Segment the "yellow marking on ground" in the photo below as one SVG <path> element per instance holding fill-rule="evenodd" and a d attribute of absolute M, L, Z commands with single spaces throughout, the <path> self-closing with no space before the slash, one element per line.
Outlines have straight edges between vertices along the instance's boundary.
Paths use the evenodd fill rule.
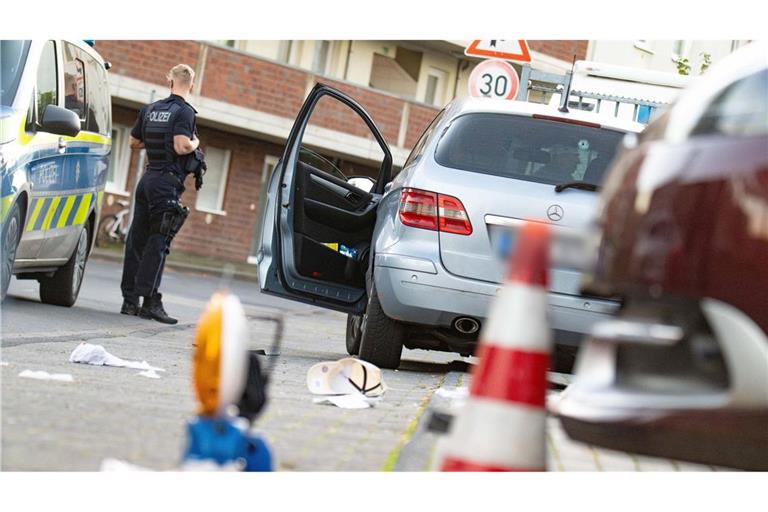
<path fill-rule="evenodd" d="M 49 229 L 51 222 L 61 200 L 61 196 L 58 196 L 53 198 L 50 206 L 49 207 L 42 225 L 41 229 L 45 230 Z"/>
<path fill-rule="evenodd" d="M 405 445 L 409 442 L 416 430 L 422 416 L 427 409 L 434 392 L 442 386 L 445 380 L 445 375 L 441 377 L 436 387 L 426 394 L 420 403 L 416 414 L 402 434 L 398 443 L 391 451 L 387 457 L 381 471 L 393 471 L 401 452 Z"/>
<path fill-rule="evenodd" d="M 83 198 L 80 204 L 74 219 L 73 225 L 78 225 L 83 224 L 88 213 L 93 193 L 88 193 L 84 194 Z"/>
<path fill-rule="evenodd" d="M 34 208 L 27 224 L 27 231 L 32 231 L 36 222 L 37 218 L 39 215 L 43 205 L 47 198 L 38 198 L 36 200 Z"/>
<path fill-rule="evenodd" d="M 66 201 L 59 218 L 56 227 L 61 228 L 66 226 L 66 222 L 68 218 L 77 196 L 76 195 L 72 195 L 67 197 Z"/>

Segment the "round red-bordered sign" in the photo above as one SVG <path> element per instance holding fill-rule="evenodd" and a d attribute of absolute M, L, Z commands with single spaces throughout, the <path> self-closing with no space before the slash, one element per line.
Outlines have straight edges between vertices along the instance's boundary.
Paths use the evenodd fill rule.
<path fill-rule="evenodd" d="M 512 65 L 502 60 L 490 59 L 477 65 L 470 75 L 469 82 L 469 95 L 475 97 L 479 97 L 501 99 L 514 99 L 518 92 L 520 83 L 518 74 Z"/>

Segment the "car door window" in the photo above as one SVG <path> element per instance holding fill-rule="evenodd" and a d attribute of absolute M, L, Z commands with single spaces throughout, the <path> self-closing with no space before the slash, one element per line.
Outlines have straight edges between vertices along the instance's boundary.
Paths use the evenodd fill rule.
<path fill-rule="evenodd" d="M 768 70 L 762 70 L 735 82 L 720 93 L 704 112 L 691 134 L 693 136 L 706 135 L 752 136 L 768 134 L 768 103 L 765 98 L 768 93 Z"/>
<path fill-rule="evenodd" d="M 49 105 L 54 105 L 58 104 L 58 97 L 57 76 L 55 43 L 52 41 L 47 41 L 44 46 L 38 66 L 36 81 L 35 96 L 36 124 L 40 128 L 45 108 Z"/>
<path fill-rule="evenodd" d="M 86 130 L 92 132 L 107 135 L 110 131 L 110 99 L 106 71 L 103 65 L 94 58 L 82 51 L 82 59 L 85 64 L 85 76 L 88 86 L 86 89 Z"/>
<path fill-rule="evenodd" d="M 81 129 L 87 129 L 86 116 L 86 89 L 88 85 L 86 82 L 85 65 L 83 52 L 75 46 L 69 43 L 63 42 L 63 51 L 64 85 L 65 108 L 77 114 L 81 121 Z"/>
<path fill-rule="evenodd" d="M 414 147 L 404 163 L 404 168 L 418 161 L 419 158 L 423 155 L 425 148 L 427 142 L 439 123 L 444 114 L 445 110 L 441 110 L 435 117 L 425 130 L 414 146 Z"/>

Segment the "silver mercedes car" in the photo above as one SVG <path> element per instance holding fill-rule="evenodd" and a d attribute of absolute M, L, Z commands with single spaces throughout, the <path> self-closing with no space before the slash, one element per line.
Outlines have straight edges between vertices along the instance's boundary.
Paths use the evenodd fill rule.
<path fill-rule="evenodd" d="M 580 111 L 562 112 L 545 105 L 513 101 L 465 98 L 455 100 L 436 116 L 415 145 L 398 175 L 392 176 L 390 149 L 372 119 L 358 103 L 338 90 L 319 84 L 311 91 L 294 124 L 282 156 L 269 181 L 258 252 L 260 287 L 264 292 L 348 313 L 346 350 L 383 368 L 398 368 L 403 347 L 472 354 L 491 301 L 503 281 L 505 257 L 514 245 L 516 228 L 525 220 L 552 223 L 556 230 L 582 230 L 592 218 L 603 173 L 625 134 L 641 132 L 643 125 Z M 383 156 L 376 180 L 344 175 L 337 167 L 308 150 L 312 138 L 321 134 L 309 121 L 320 101 L 353 111 L 370 131 L 368 140 Z M 575 346 L 594 323 L 615 311 L 618 305 L 609 299 L 579 295 L 580 271 L 560 264 L 551 270 L 549 312 L 557 344 Z"/>

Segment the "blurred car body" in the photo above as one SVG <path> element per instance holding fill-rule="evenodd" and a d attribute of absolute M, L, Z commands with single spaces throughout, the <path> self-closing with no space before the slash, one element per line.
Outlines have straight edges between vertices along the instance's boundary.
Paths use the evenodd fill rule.
<path fill-rule="evenodd" d="M 609 170 L 601 198 L 598 223 L 602 233 L 596 265 L 584 288 L 588 292 L 621 298 L 623 305 L 616 319 L 597 324 L 578 357 L 574 382 L 563 394 L 556 407 L 566 432 L 574 439 L 609 448 L 742 469 L 768 470 L 768 62 L 766 45 L 753 43 L 725 60 L 680 97 L 679 101 L 663 116 L 651 124 L 638 140 L 625 139 L 625 147 Z"/>

